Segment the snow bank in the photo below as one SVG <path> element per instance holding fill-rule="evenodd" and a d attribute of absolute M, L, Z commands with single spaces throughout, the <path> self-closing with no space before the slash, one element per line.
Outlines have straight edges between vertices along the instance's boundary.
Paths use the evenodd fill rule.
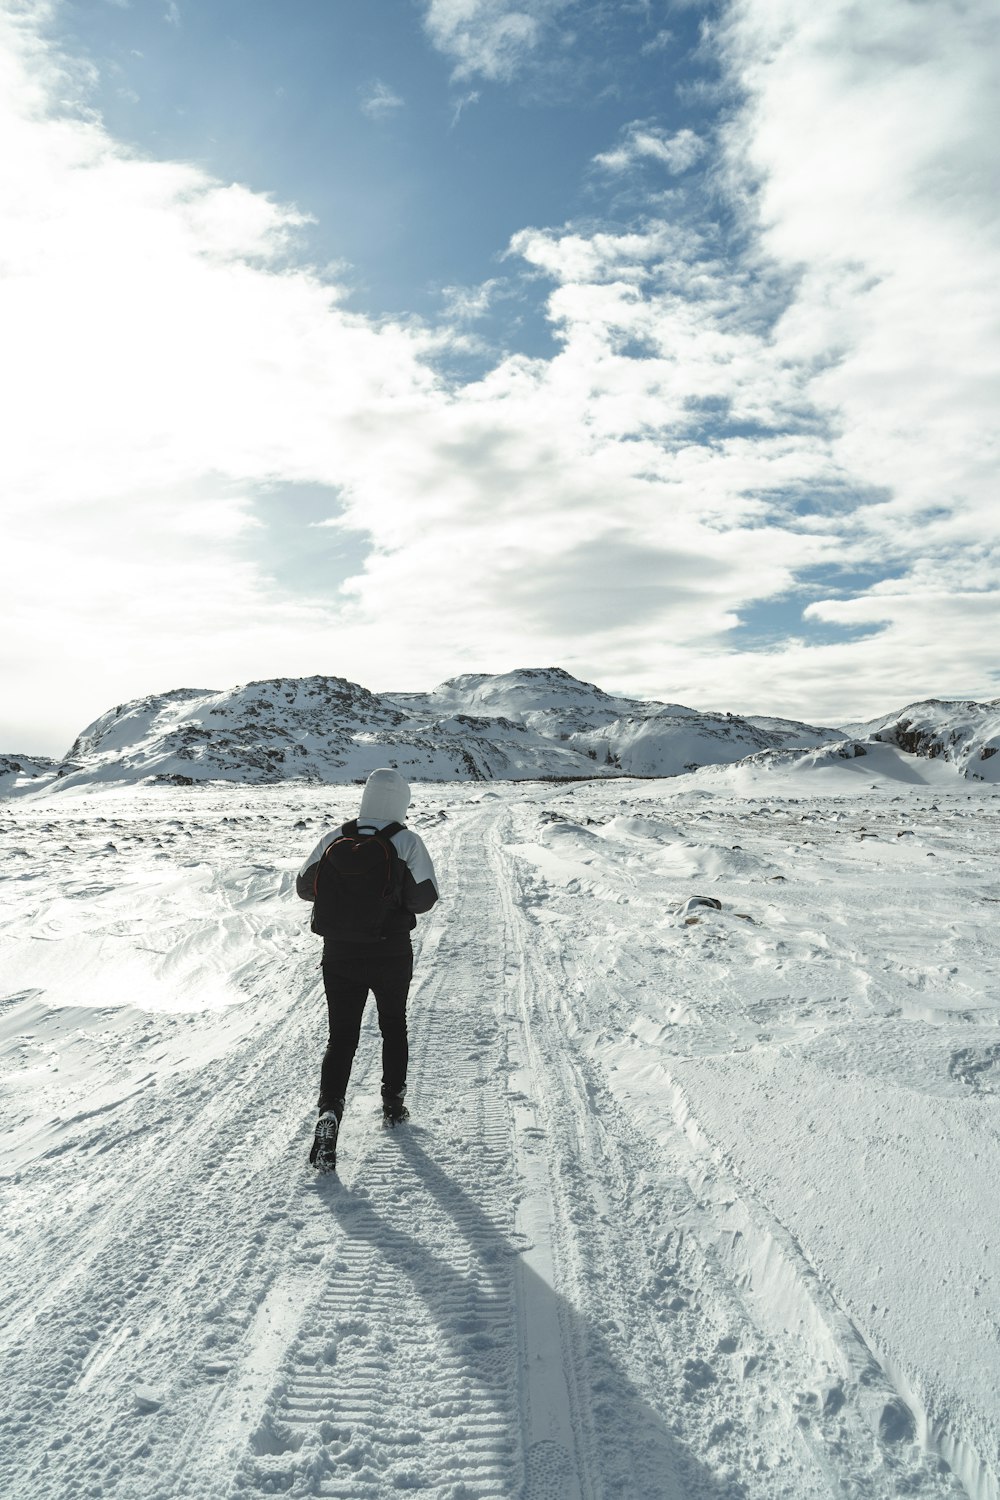
<path fill-rule="evenodd" d="M 326 1021 L 316 951 L 291 876 L 321 831 L 356 811 L 356 787 L 84 788 L 0 808 L 0 1035 L 6 1295 L 0 1349 L 10 1500 L 92 1489 L 110 1497 L 277 1492 L 386 1495 L 417 1486 L 434 1500 L 541 1492 L 814 1500 L 835 1491 L 856 1500 L 997 1500 L 1000 1441 L 1000 1286 L 995 1183 L 1000 1165 L 1000 803 L 994 788 L 961 780 L 952 766 L 877 743 L 863 756 L 769 756 L 655 783 L 628 779 L 514 787 L 419 786 L 412 816 L 437 861 L 443 900 L 421 929 L 412 1011 L 412 1130 L 404 1141 L 371 1129 L 380 1073 L 377 1030 L 368 1017 L 345 1118 L 340 1179 L 318 1185 L 305 1168 Z M 892 774 L 915 763 L 925 781 Z"/>
<path fill-rule="evenodd" d="M 877 743 L 863 756 L 841 756 L 836 747 L 802 756 L 776 752 L 681 778 L 654 792 L 648 785 L 590 787 L 550 799 L 537 822 L 526 812 L 511 850 L 524 873 L 526 904 L 545 934 L 559 934 L 569 995 L 564 1018 L 610 1082 L 610 1091 L 690 1183 L 700 1210 L 694 1231 L 730 1268 L 762 1326 L 812 1352 L 819 1408 L 832 1411 L 849 1401 L 888 1446 L 914 1444 L 952 1466 L 969 1495 L 991 1500 L 1000 1492 L 994 1461 L 1000 1439 L 1000 1280 L 995 1273 L 1000 1224 L 993 1185 L 1000 1174 L 1000 952 L 999 804 L 990 792 L 959 792 L 953 768 Z"/>

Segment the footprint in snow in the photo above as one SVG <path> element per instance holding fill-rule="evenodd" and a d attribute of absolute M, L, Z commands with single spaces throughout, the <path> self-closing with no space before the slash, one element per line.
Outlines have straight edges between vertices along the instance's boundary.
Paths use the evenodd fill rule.
<path fill-rule="evenodd" d="M 948 1071 L 951 1076 L 979 1093 L 994 1094 L 1000 1092 L 1000 1043 L 987 1047 L 977 1048 L 973 1047 L 958 1049 L 950 1058 Z"/>

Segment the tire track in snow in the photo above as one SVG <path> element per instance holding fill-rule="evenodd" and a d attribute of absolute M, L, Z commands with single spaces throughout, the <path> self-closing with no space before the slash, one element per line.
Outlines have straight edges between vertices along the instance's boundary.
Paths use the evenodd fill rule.
<path fill-rule="evenodd" d="M 676 1357 L 673 1382 L 664 1380 L 664 1357 L 637 1297 L 640 1249 L 627 1243 L 635 1224 L 614 1227 L 621 1166 L 606 1193 L 607 1157 L 592 1102 L 570 1067 L 552 1001 L 556 981 L 532 952 L 496 827 L 501 808 L 456 817 L 445 880 L 446 914 L 422 954 L 413 1001 L 412 1122 L 406 1130 L 361 1136 L 365 1103 L 376 1106 L 376 1081 L 352 1089 L 342 1129 L 340 1180 L 322 1180 L 310 1190 L 309 1232 L 325 1224 L 331 1247 L 328 1277 L 306 1317 L 231 1486 L 232 1495 L 303 1491 L 356 1500 L 383 1500 L 409 1487 L 443 1500 L 733 1500 L 747 1492 L 686 1447 L 670 1405 L 687 1375 L 689 1397 L 700 1375 Z"/>
<path fill-rule="evenodd" d="M 324 1188 L 325 1205 L 346 1237 L 331 1280 L 303 1329 L 295 1361 L 276 1407 L 258 1431 L 254 1446 L 261 1450 L 275 1437 L 284 1451 L 305 1449 L 316 1430 L 324 1440 L 318 1493 L 363 1500 L 414 1486 L 446 1493 L 452 1484 L 471 1497 L 513 1494 L 517 1455 L 509 1413 L 511 1308 L 505 1268 L 489 1265 L 489 1245 L 472 1221 L 460 1222 L 453 1199 L 417 1208 L 398 1229 L 386 1209 L 395 1198 L 426 1197 L 435 1172 L 413 1139 L 379 1148 L 363 1192 Z M 275 1465 L 258 1457 L 254 1476 L 261 1487 L 275 1480 Z M 310 1356 L 319 1340 L 333 1356 L 332 1369 L 320 1370 Z"/>
<path fill-rule="evenodd" d="M 516 895 L 522 883 L 521 866 L 501 849 L 497 855 L 511 866 L 509 920 L 522 953 L 513 967 L 525 972 L 520 994 L 532 1053 L 527 1076 L 551 1081 L 540 1112 L 553 1161 L 557 1215 L 576 1224 L 565 1240 L 564 1274 L 594 1327 L 604 1313 L 606 1338 L 633 1376 L 689 1451 L 703 1455 L 727 1496 L 844 1495 L 866 1500 L 898 1493 L 955 1494 L 953 1477 L 933 1474 L 932 1465 L 900 1461 L 866 1426 L 803 1333 L 798 1303 L 810 1301 L 807 1287 L 781 1285 L 777 1298 L 791 1326 L 775 1329 L 748 1294 L 759 1280 L 756 1240 L 749 1241 L 745 1217 L 733 1235 L 728 1228 L 742 1208 L 738 1190 L 710 1151 L 696 1165 L 683 1120 L 655 1121 L 657 1145 L 635 1128 L 613 1097 L 578 1015 L 577 996 L 592 990 L 583 1007 L 594 1026 L 630 1028 L 634 998 L 630 985 L 580 963 L 582 921 L 575 911 L 569 923 L 556 907 L 534 922 L 531 903 Z M 891 1392 L 867 1367 L 862 1372 L 861 1401 L 869 1397 L 877 1418 Z M 638 952 L 634 918 L 622 931 L 622 948 Z M 733 1265 L 716 1241 L 738 1246 Z M 612 940 L 607 967 L 613 973 L 620 963 Z M 681 1494 L 699 1494 L 698 1481 L 687 1479 Z M 603 1035 L 597 1055 L 609 1053 L 610 1035 Z M 663 1068 L 646 1054 L 645 1067 Z M 630 1481 L 620 1493 L 636 1493 Z"/>
<path fill-rule="evenodd" d="M 231 1057 L 218 1060 L 200 1075 L 166 1076 L 157 1089 L 109 1119 L 102 1135 L 39 1165 L 32 1181 L 46 1235 L 34 1249 L 38 1275 L 0 1361 L 0 1376 L 7 1392 L 2 1433 L 27 1494 L 76 1495 L 84 1483 L 103 1485 L 102 1494 L 145 1497 L 197 1441 L 217 1404 L 216 1377 L 235 1361 L 296 1231 L 288 1190 L 276 1201 L 270 1188 L 290 1135 L 301 1126 L 298 1088 L 288 1086 L 313 1013 L 307 995 L 316 985 L 299 963 L 266 965 L 263 980 L 302 1000 L 272 1011 Z M 162 1407 L 155 1424 L 143 1423 L 137 1412 Z M 151 1405 L 136 1393 L 153 1392 Z"/>
<path fill-rule="evenodd" d="M 728 1325 L 737 1298 L 724 1275 L 715 1275 L 686 1228 L 698 1212 L 689 1190 L 623 1120 L 571 1023 L 559 933 L 529 920 L 503 840 L 505 815 L 501 801 L 453 815 L 443 859 L 446 902 L 422 934 L 413 1001 L 412 1127 L 393 1133 L 377 1129 L 377 1035 L 368 1017 L 344 1124 L 342 1180 L 316 1182 L 304 1166 L 323 1011 L 314 968 L 269 962 L 255 995 L 279 988 L 300 996 L 198 1074 L 163 1079 L 154 1092 L 109 1115 L 93 1145 L 42 1165 L 46 1192 L 73 1189 L 64 1224 L 54 1218 L 36 1254 L 43 1310 L 1 1368 L 24 1476 L 16 1500 L 61 1500 L 96 1488 L 110 1500 L 189 1500 L 288 1491 L 375 1500 L 415 1487 L 435 1500 L 774 1500 L 832 1493 L 847 1463 L 825 1475 L 791 1444 L 784 1472 L 758 1473 L 732 1457 L 754 1453 L 754 1402 L 762 1426 L 796 1418 L 767 1409 L 788 1394 L 774 1362 L 742 1385 L 728 1373 L 747 1353 Z M 167 1401 L 154 1415 L 135 1412 L 137 1381 L 162 1384 Z"/>
<path fill-rule="evenodd" d="M 234 1492 L 273 1492 L 309 1482 L 312 1492 L 350 1500 L 373 1500 L 409 1487 L 466 1500 L 515 1496 L 522 1489 L 513 1275 L 513 1177 L 503 1054 L 505 1035 L 497 1016 L 500 977 L 491 907 L 496 904 L 488 872 L 469 870 L 469 834 L 451 845 L 443 883 L 448 894 L 448 926 L 434 928 L 417 961 L 418 984 L 412 996 L 411 1124 L 396 1132 L 366 1126 L 379 1068 L 372 1056 L 371 1083 L 353 1081 L 341 1134 L 341 1179 L 322 1179 L 310 1190 L 312 1226 L 325 1225 L 332 1242 L 330 1270 L 309 1311 L 234 1481 Z M 354 1145 L 365 1128 L 371 1129 L 358 1159 Z"/>
<path fill-rule="evenodd" d="M 593 1106 L 571 1068 L 554 998 L 562 973 L 540 949 L 535 931 L 528 928 L 513 867 L 502 851 L 510 820 L 505 815 L 491 830 L 489 853 L 501 899 L 507 983 L 506 1002 L 511 1034 L 511 1083 L 518 1126 L 516 1159 L 527 1190 L 518 1216 L 533 1245 L 522 1260 L 520 1299 L 524 1321 L 544 1341 L 528 1361 L 523 1405 L 540 1461 L 563 1470 L 562 1490 L 539 1488 L 538 1495 L 629 1496 L 631 1500 L 690 1500 L 695 1494 L 716 1495 L 713 1479 L 697 1461 L 686 1462 L 668 1418 L 655 1399 L 661 1383 L 659 1351 L 646 1329 L 631 1322 L 629 1346 L 614 1347 L 607 1334 L 614 1329 L 615 1287 L 625 1281 L 626 1300 L 635 1287 L 627 1282 L 633 1252 L 614 1230 L 607 1157 Z M 549 1287 L 547 1324 L 532 1314 L 532 1294 Z M 584 1225 L 597 1226 L 599 1246 L 584 1248 Z M 592 1309 L 580 1292 L 588 1280 L 598 1293 Z"/>
<path fill-rule="evenodd" d="M 628 1127 L 589 1056 L 572 1008 L 576 987 L 567 977 L 563 959 L 564 931 L 533 919 L 521 892 L 519 869 L 503 847 L 511 837 L 507 821 L 500 821 L 491 841 L 504 897 L 513 999 L 523 1022 L 523 1079 L 536 1092 L 535 1121 L 524 1134 L 543 1148 L 550 1164 L 553 1234 L 550 1248 L 559 1280 L 575 1310 L 565 1341 L 566 1366 L 580 1393 L 589 1427 L 586 1460 L 597 1494 L 688 1500 L 695 1496 L 762 1497 L 792 1493 L 798 1500 L 838 1492 L 835 1478 L 821 1458 L 805 1449 L 792 1405 L 775 1414 L 754 1371 L 760 1366 L 760 1343 L 726 1280 L 699 1254 L 687 1231 L 694 1206 L 688 1184 L 672 1178 L 667 1164 Z M 620 998 L 625 1022 L 629 999 Z"/>

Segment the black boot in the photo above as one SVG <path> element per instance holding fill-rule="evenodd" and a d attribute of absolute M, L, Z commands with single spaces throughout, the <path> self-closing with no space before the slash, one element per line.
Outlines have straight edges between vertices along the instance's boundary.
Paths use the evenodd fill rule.
<path fill-rule="evenodd" d="M 310 1163 L 323 1173 L 335 1171 L 336 1165 L 336 1150 L 340 1120 L 343 1110 L 343 1099 L 335 1102 L 333 1108 L 322 1109 L 316 1126 L 314 1139 L 309 1159 Z"/>
<path fill-rule="evenodd" d="M 397 1092 L 389 1091 L 384 1085 L 381 1090 L 383 1110 L 383 1118 L 386 1123 L 394 1126 L 409 1119 L 409 1113 L 404 1103 L 403 1096 L 405 1092 L 405 1086 Z"/>

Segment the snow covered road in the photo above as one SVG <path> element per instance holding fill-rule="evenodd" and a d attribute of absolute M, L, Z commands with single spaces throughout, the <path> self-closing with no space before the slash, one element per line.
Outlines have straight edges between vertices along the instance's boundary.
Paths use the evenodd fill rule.
<path fill-rule="evenodd" d="M 373 1500 L 411 1490 L 439 1500 L 762 1500 L 915 1495 L 996 1500 L 1000 1443 L 1000 1276 L 995 1185 L 1000 1164 L 1000 1025 L 996 792 L 872 778 L 748 781 L 741 770 L 654 783 L 420 787 L 413 822 L 433 852 L 446 899 L 421 926 L 411 1012 L 411 1126 L 392 1133 L 378 1129 L 378 1034 L 367 1016 L 345 1117 L 338 1178 L 318 1179 L 305 1168 L 325 1022 L 316 951 L 291 874 L 322 828 L 351 810 L 353 788 L 206 788 L 56 796 L 0 806 L 5 911 L 0 925 L 4 1286 L 0 1308 L 0 1492 L 14 1500 L 320 1495 Z"/>

